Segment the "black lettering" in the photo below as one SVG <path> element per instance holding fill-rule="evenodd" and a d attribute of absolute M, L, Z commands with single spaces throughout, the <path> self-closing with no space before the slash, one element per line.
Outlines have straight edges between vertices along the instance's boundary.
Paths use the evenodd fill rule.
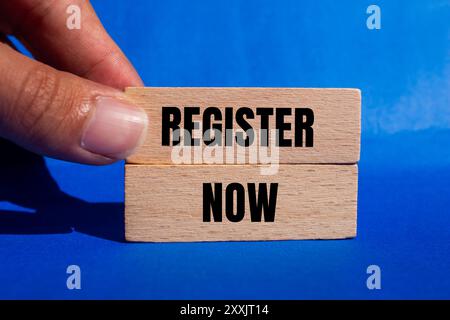
<path fill-rule="evenodd" d="M 284 147 L 288 147 L 292 146 L 292 142 L 291 139 L 285 139 L 284 136 L 284 131 L 289 130 L 291 130 L 291 124 L 289 123 L 284 122 L 284 116 L 289 115 L 291 115 L 291 109 L 289 108 L 278 108 L 276 112 L 276 127 L 278 135 L 277 144 L 278 142 L 277 146 Z"/>
<path fill-rule="evenodd" d="M 262 214 L 264 210 L 264 222 L 274 222 L 275 218 L 276 203 L 277 199 L 278 183 L 270 183 L 270 193 L 268 198 L 267 193 L 267 183 L 260 183 L 259 185 L 258 196 L 256 196 L 256 190 L 255 183 L 249 183 L 248 186 L 249 203 L 252 222 L 261 222 Z"/>
<path fill-rule="evenodd" d="M 303 147 L 303 141 L 305 141 L 305 147 L 313 147 L 313 130 L 312 126 L 314 122 L 314 114 L 311 108 L 295 108 L 295 147 Z M 302 138 L 305 137 L 305 139 Z"/>
<path fill-rule="evenodd" d="M 192 132 L 194 129 L 198 129 L 198 122 L 194 122 L 192 117 L 194 116 L 192 115 L 199 115 L 200 113 L 200 108 L 198 107 L 185 107 L 184 110 L 184 127 L 185 131 L 184 144 L 186 146 L 199 146 L 200 142 L 198 138 L 193 139 L 193 135 Z"/>
<path fill-rule="evenodd" d="M 232 146 L 233 140 L 233 108 L 231 107 L 226 107 L 225 110 L 225 146 Z"/>
<path fill-rule="evenodd" d="M 222 115 L 220 109 L 216 107 L 209 107 L 204 110 L 203 116 L 203 131 L 204 143 L 207 145 L 217 145 L 222 146 L 221 137 L 222 131 L 222 127 L 221 123 L 211 124 L 211 119 L 213 115 L 215 120 L 222 120 Z M 211 137 L 211 131 L 215 132 L 214 133 L 214 138 Z"/>
<path fill-rule="evenodd" d="M 260 122 L 261 126 L 260 127 L 261 131 L 260 136 L 261 134 L 260 141 L 260 145 L 263 146 L 267 147 L 268 146 L 269 136 L 269 116 L 274 114 L 273 113 L 273 109 L 271 108 L 257 108 L 256 110 L 256 114 L 260 116 Z"/>
<path fill-rule="evenodd" d="M 170 135 L 171 137 L 170 131 L 180 130 L 181 113 L 180 109 L 176 107 L 162 107 L 162 119 L 161 140 L 163 146 L 170 146 Z M 179 144 L 179 138 L 174 137 L 172 142 L 174 146 Z M 170 119 L 172 115 L 172 120 Z"/>
<path fill-rule="evenodd" d="M 222 222 L 222 183 L 214 183 L 214 193 L 212 189 L 211 183 L 203 183 L 203 222 L 211 222 L 211 209 L 212 211 L 213 218 L 215 222 Z"/>
<path fill-rule="evenodd" d="M 244 217 L 245 213 L 245 192 L 244 188 L 241 184 L 237 183 L 230 183 L 226 189 L 226 216 L 230 222 L 237 222 L 241 221 Z M 236 191 L 236 212 L 234 212 L 234 194 Z"/>
<path fill-rule="evenodd" d="M 236 142 L 241 146 L 249 147 L 252 143 L 253 145 L 254 137 L 254 132 L 252 126 L 244 119 L 244 115 L 247 119 L 254 119 L 254 114 L 251 108 L 243 107 L 237 110 L 236 115 L 236 123 L 244 130 L 246 134 L 246 138 L 244 139 L 243 137 L 244 133 L 242 132 L 236 132 Z"/>

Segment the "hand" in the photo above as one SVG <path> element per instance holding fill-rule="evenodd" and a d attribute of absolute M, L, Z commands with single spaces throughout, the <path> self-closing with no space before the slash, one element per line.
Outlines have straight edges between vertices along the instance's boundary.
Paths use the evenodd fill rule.
<path fill-rule="evenodd" d="M 142 141 L 147 127 L 147 117 L 143 110 L 126 102 L 122 90 L 128 86 L 143 86 L 142 81 L 130 63 L 102 26 L 89 2 L 81 0 L 1 0 L 0 5 L 0 33 L 6 35 L 14 35 L 26 46 L 38 61 L 30 59 L 11 48 L 5 35 L 0 43 L 0 136 L 10 140 L 21 146 L 37 153 L 70 161 L 93 164 L 107 164 L 126 157 L 133 152 Z M 81 28 L 72 30 L 67 27 L 67 6 L 76 4 L 81 10 Z"/>

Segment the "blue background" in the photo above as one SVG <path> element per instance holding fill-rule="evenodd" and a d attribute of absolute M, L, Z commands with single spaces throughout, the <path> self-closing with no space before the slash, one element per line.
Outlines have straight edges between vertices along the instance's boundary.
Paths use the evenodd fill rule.
<path fill-rule="evenodd" d="M 149 244 L 123 244 L 123 163 L 102 167 L 91 167 L 32 156 L 12 146 L 2 148 L 0 170 L 0 298 L 275 298 L 369 298 L 450 298 L 450 106 L 449 102 L 450 58 L 449 31 L 450 1 L 374 1 L 381 8 L 382 30 L 368 30 L 366 9 L 372 1 L 291 0 L 163 1 L 97 1 L 92 2 L 105 26 L 133 63 L 148 86 L 232 86 L 353 87 L 362 89 L 362 147 L 359 184 L 358 237 L 351 240 Z M 380 265 L 382 273 L 382 290 L 368 290 L 366 286 L 366 267 L 372 264 Z M 82 271 L 82 290 L 66 289 L 66 266 L 78 264 Z"/>

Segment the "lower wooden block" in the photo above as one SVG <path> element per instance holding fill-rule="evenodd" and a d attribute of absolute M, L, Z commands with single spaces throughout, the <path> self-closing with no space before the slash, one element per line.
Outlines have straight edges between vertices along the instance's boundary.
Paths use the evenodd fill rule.
<path fill-rule="evenodd" d="M 165 242 L 247 240 L 322 239 L 334 239 L 354 237 L 356 233 L 357 195 L 357 184 L 358 170 L 357 165 L 298 165 L 290 164 L 280 165 L 278 173 L 273 175 L 261 175 L 259 165 L 213 165 L 125 165 L 125 233 L 127 241 Z"/>

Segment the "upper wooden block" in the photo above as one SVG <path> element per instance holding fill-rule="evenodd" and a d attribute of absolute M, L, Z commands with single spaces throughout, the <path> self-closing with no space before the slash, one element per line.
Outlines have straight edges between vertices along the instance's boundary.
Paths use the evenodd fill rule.
<path fill-rule="evenodd" d="M 127 163 L 142 164 L 180 164 L 174 160 L 174 154 L 181 154 L 174 150 L 174 145 L 178 148 L 197 144 L 200 146 L 188 149 L 193 163 L 212 163 L 206 161 L 206 155 L 194 160 L 195 148 L 205 149 L 209 143 L 201 133 L 205 130 L 214 128 L 222 131 L 217 137 L 215 148 L 222 148 L 224 159 L 226 152 L 225 144 L 229 143 L 235 149 L 240 147 L 250 153 L 259 153 L 258 149 L 251 150 L 251 147 L 260 147 L 265 133 L 261 129 L 269 128 L 268 153 L 277 156 L 279 163 L 355 163 L 359 160 L 360 146 L 360 120 L 361 100 L 360 89 L 314 89 L 292 88 L 163 88 L 155 87 L 137 88 L 126 88 L 126 95 L 130 101 L 146 110 L 149 118 L 149 126 L 146 140 L 136 153 L 127 159 Z M 234 132 L 229 136 L 224 130 L 228 128 L 240 133 L 242 139 L 248 138 L 246 145 L 244 140 L 237 141 Z M 181 128 L 180 135 L 183 140 L 177 145 L 174 131 Z M 242 132 L 250 128 L 254 130 L 253 140 Z M 257 154 L 255 163 L 265 163 Z M 276 129 L 278 139 L 271 138 Z M 275 147 L 272 141 L 276 141 L 276 153 L 272 153 Z M 213 132 L 205 137 L 214 136 Z M 186 132 L 193 134 L 185 136 Z"/>

